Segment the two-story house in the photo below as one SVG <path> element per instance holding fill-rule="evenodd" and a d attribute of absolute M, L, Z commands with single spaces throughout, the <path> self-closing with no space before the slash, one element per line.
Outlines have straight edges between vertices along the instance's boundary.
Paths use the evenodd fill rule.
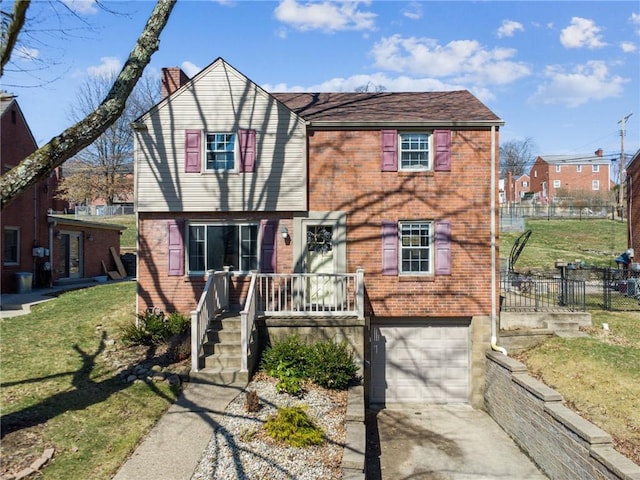
<path fill-rule="evenodd" d="M 513 176 L 512 172 L 508 171 L 505 179 L 504 180 L 504 185 L 503 189 L 504 193 L 504 200 L 500 203 L 519 203 L 530 190 L 530 178 L 528 174 L 522 174 L 515 178 Z"/>
<path fill-rule="evenodd" d="M 59 182 L 61 169 L 57 168 L 45 179 L 40 181 L 17 198 L 0 212 L 2 231 L 0 243 L 3 257 L 0 272 L 2 293 L 24 292 L 34 287 L 45 287 L 55 283 L 74 282 L 81 279 L 105 275 L 103 264 L 111 270 L 116 271 L 111 247 L 119 255 L 121 226 L 92 222 L 82 222 L 74 219 L 50 215 L 52 211 L 59 210 L 64 203 L 54 197 Z M 15 96 L 3 93 L 0 99 L 0 155 L 1 170 L 4 174 L 37 149 L 37 144 Z"/>
<path fill-rule="evenodd" d="M 635 262 L 640 262 L 640 150 L 638 150 L 627 165 L 626 170 L 627 174 L 626 181 L 626 195 L 628 218 L 627 217 L 628 226 L 628 247 L 633 248 L 635 255 Z"/>
<path fill-rule="evenodd" d="M 138 311 L 152 307 L 187 313 L 201 307 L 203 288 L 209 289 L 213 272 L 228 270 L 223 294 L 245 311 L 255 310 L 268 331 L 278 325 L 298 326 L 300 332 L 319 327 L 319 336 L 348 341 L 365 365 L 370 400 L 375 403 L 393 402 L 482 403 L 484 352 L 495 342 L 493 329 L 498 309 L 497 273 L 498 129 L 504 122 L 467 91 L 400 93 L 268 93 L 219 57 L 190 80 L 177 68 L 163 70 L 165 98 L 135 122 L 135 181 L 138 222 Z M 355 319 L 347 319 L 346 311 L 356 312 Z"/>
<path fill-rule="evenodd" d="M 606 199 L 609 195 L 611 183 L 610 176 L 610 159 L 603 157 L 603 151 L 599 148 L 594 154 L 570 155 L 552 155 L 538 156 L 530 171 L 530 191 L 534 193 L 537 198 L 545 202 L 550 202 L 557 196 L 567 197 L 581 196 L 596 197 Z"/>

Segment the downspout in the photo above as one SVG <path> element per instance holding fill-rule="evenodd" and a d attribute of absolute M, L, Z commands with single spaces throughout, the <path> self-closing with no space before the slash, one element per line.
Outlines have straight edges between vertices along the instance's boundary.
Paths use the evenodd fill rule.
<path fill-rule="evenodd" d="M 496 220 L 496 141 L 496 127 L 492 125 L 491 130 L 491 217 L 490 221 L 491 247 L 491 349 L 507 355 L 506 349 L 497 345 L 497 316 L 498 308 L 496 302 L 496 297 L 498 293 L 497 286 L 497 277 L 496 273 L 497 263 Z"/>

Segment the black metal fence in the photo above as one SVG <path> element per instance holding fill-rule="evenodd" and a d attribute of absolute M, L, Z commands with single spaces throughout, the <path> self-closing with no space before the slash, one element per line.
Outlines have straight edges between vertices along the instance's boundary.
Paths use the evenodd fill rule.
<path fill-rule="evenodd" d="M 505 272 L 501 272 L 501 311 L 522 312 L 533 311 L 537 312 L 546 311 L 586 311 L 586 285 L 584 281 L 558 276 L 527 275 Z"/>
<path fill-rule="evenodd" d="M 640 272 L 625 272 L 616 268 L 596 268 L 589 267 L 567 270 L 564 276 L 555 274 L 529 275 L 515 273 L 501 272 L 501 311 L 519 312 L 607 310 L 612 311 L 640 311 Z"/>

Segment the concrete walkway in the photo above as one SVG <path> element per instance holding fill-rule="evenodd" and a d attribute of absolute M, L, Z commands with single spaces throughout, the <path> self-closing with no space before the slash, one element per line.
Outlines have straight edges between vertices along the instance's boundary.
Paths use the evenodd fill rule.
<path fill-rule="evenodd" d="M 244 388 L 246 384 L 219 385 L 200 381 L 186 383 L 184 391 L 158 422 L 112 480 L 190 480 L 212 436 L 219 419 L 228 405 Z"/>

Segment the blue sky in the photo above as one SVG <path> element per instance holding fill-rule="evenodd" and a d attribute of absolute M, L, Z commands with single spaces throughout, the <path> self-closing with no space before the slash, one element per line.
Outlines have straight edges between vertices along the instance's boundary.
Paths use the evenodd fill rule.
<path fill-rule="evenodd" d="M 286 0 L 277 1 L 179 0 L 161 37 L 159 52 L 155 53 L 147 72 L 157 75 L 162 67 L 181 66 L 190 77 L 220 56 L 268 91 L 351 91 L 364 85 L 382 86 L 388 91 L 428 91 L 468 89 L 505 121 L 500 141 L 534 139 L 535 155 L 591 153 L 601 147 L 606 155 L 619 155 L 621 119 L 632 113 L 626 122 L 625 153 L 633 153 L 640 148 L 640 7 L 638 1 L 477 1 L 357 1 L 353 2 Z M 63 0 L 72 16 L 58 5 L 52 14 L 50 2 L 34 1 L 31 14 L 37 21 L 5 72 L 1 88 L 15 94 L 40 146 L 71 124 L 69 108 L 83 79 L 106 69 L 121 68 L 155 4 L 149 1 L 103 2 L 110 11 L 98 8 L 91 0 Z M 4 2 L 1 9 L 12 9 L 12 2 Z M 44 35 L 49 26 L 54 30 Z"/>

